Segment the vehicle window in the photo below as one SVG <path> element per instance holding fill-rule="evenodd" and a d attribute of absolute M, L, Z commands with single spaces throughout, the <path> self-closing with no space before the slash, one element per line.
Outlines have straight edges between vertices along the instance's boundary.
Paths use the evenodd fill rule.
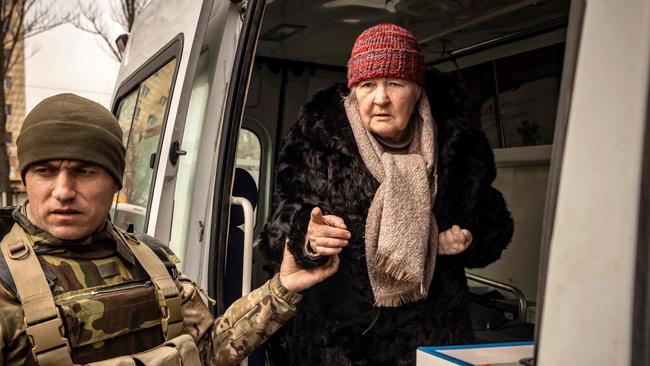
<path fill-rule="evenodd" d="M 240 132 L 237 148 L 236 157 L 236 166 L 245 170 L 250 173 L 259 189 L 259 179 L 262 155 L 261 152 L 261 143 L 259 138 L 253 131 L 246 129 L 242 129 Z"/>
<path fill-rule="evenodd" d="M 240 132 L 237 146 L 236 159 L 236 167 L 244 169 L 253 177 L 259 194 L 262 152 L 260 139 L 253 131 L 243 128 L 242 128 Z M 254 225 L 256 225 L 258 205 L 256 205 L 253 216 L 254 216 Z"/>
<path fill-rule="evenodd" d="M 558 99 L 564 48 L 565 44 L 561 43 L 470 67 L 457 71 L 468 92 L 470 105 L 469 118 L 474 125 L 483 129 L 493 148 L 502 148 L 552 144 L 555 124 L 555 113 Z"/>
<path fill-rule="evenodd" d="M 151 188 L 155 157 L 163 127 L 163 122 L 167 106 L 159 103 L 162 97 L 168 98 L 176 64 L 175 58 L 143 81 L 138 88 L 121 101 L 118 110 L 118 117 L 126 139 L 126 167 L 123 180 L 123 187 L 118 196 L 114 221 L 119 226 L 124 228 L 133 223 L 135 231 L 143 231 L 146 212 Z"/>
<path fill-rule="evenodd" d="M 136 106 L 138 94 L 136 90 L 127 95 L 121 102 L 118 109 L 117 115 L 118 121 L 123 132 L 123 143 L 126 147 L 127 141 L 128 143 L 129 134 L 133 120 L 139 114 L 139 110 Z"/>
<path fill-rule="evenodd" d="M 496 60 L 495 65 L 501 110 L 501 117 L 505 146 L 510 147 L 552 144 L 554 129 L 564 48 L 564 44 L 551 46 Z"/>

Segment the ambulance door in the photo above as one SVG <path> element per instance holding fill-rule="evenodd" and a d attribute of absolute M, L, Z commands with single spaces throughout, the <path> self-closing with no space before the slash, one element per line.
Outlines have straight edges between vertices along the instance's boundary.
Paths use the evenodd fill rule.
<path fill-rule="evenodd" d="M 212 84 L 212 92 L 219 90 L 221 94 L 209 102 L 206 114 L 209 119 L 219 115 L 219 120 L 210 123 L 204 136 L 212 136 L 214 143 L 202 144 L 203 151 L 215 157 L 210 165 L 206 165 L 207 176 L 197 180 L 201 186 L 194 185 L 194 194 L 209 199 L 199 200 L 192 210 L 190 225 L 197 225 L 196 230 L 189 229 L 188 241 L 192 244 L 187 250 L 186 267 L 195 258 L 201 258 L 201 262 L 192 262 L 200 271 L 196 276 L 216 301 L 216 311 L 221 314 L 225 309 L 224 288 L 233 286 L 232 282 L 243 283 L 240 293 L 245 294 L 250 288 L 251 283 L 253 235 L 255 220 L 252 207 L 259 198 L 257 186 L 252 175 L 242 169 L 235 175 L 238 144 L 255 52 L 266 1 L 249 0 L 242 3 L 238 17 L 239 37 L 224 36 L 224 46 L 227 38 L 233 53 L 229 62 L 221 56 L 214 61 L 216 66 Z M 194 245 L 193 237 L 197 232 L 201 233 L 201 245 Z M 244 234 L 239 238 L 233 234 L 240 231 Z"/>
<path fill-rule="evenodd" d="M 118 198 L 115 221 L 123 226 L 135 223 L 124 219 L 133 214 L 128 210 L 141 210 L 145 213 L 137 218 L 143 221 L 135 230 L 143 230 L 168 244 L 180 260 L 178 268 L 209 290 L 212 297 L 219 299 L 217 310 L 222 310 L 223 277 L 225 272 L 226 248 L 229 232 L 230 207 L 236 146 L 255 45 L 264 5 L 263 1 L 228 1 L 214 0 L 199 6 L 193 2 L 174 3 L 165 1 L 152 2 L 131 35 L 129 58 L 122 67 L 131 69 L 125 75 L 115 101 L 116 113 L 125 127 L 130 123 L 127 151 L 137 157 L 127 157 L 126 187 Z M 157 143 L 150 143 L 147 150 L 139 147 L 150 139 L 152 128 L 164 122 Z M 157 95 L 149 99 L 155 84 L 170 89 L 167 99 Z M 138 56 L 137 66 L 132 64 L 134 52 L 142 49 L 150 52 Z M 156 103 L 162 119 L 157 120 L 149 107 Z"/>
<path fill-rule="evenodd" d="M 181 261 L 176 266 L 204 287 L 208 289 L 208 269 L 217 265 L 218 243 L 225 241 L 227 236 L 228 211 L 222 216 L 213 217 L 218 208 L 228 208 L 234 157 L 228 152 L 235 146 L 242 112 L 237 112 L 237 102 L 245 97 L 249 68 L 241 67 L 240 60 L 249 44 L 248 29 L 257 29 L 248 25 L 252 12 L 263 10 L 263 2 L 245 1 L 152 1 L 137 19 L 125 52 L 114 103 L 114 110 L 124 130 L 127 149 L 127 165 L 124 188 L 116 199 L 115 221 L 118 226 L 146 232 L 167 244 Z M 221 236 L 222 227 L 226 232 Z"/>
<path fill-rule="evenodd" d="M 118 75 L 113 101 L 113 109 L 124 132 L 124 143 L 127 149 L 126 166 L 124 177 L 124 186 L 117 196 L 113 219 L 118 226 L 153 235 L 164 241 L 168 241 L 173 204 L 173 200 L 165 198 L 173 194 L 178 159 L 182 154 L 179 145 L 187 112 L 192 80 L 195 72 L 205 30 L 212 6 L 212 0 L 200 1 L 182 1 L 158 0 L 150 3 L 138 16 L 129 36 Z"/>
<path fill-rule="evenodd" d="M 622 2 L 573 0 L 571 6 L 566 53 L 553 154 L 549 179 L 552 188 L 547 195 L 541 270 L 541 325 L 537 340 L 537 365 L 650 365 L 650 273 L 649 258 L 650 156 L 650 98 L 650 2 L 643 0 L 633 0 Z M 609 51 L 608 46 L 616 46 L 617 52 Z"/>

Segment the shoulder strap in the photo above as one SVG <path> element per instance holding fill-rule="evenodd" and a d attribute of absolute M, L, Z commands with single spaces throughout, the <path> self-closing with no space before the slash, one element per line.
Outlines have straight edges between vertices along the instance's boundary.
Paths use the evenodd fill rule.
<path fill-rule="evenodd" d="M 18 298 L 16 286 L 13 279 L 11 272 L 8 267 L 5 257 L 2 255 L 0 255 L 0 282 L 5 288 L 9 293 Z M 42 269 L 47 281 L 50 290 L 54 289 L 54 284 L 57 277 L 51 270 L 50 268 L 41 266 L 41 270 Z M 7 233 L 4 234 L 0 233 L 0 238 L 4 237 Z"/>
<path fill-rule="evenodd" d="M 133 233 L 129 235 L 131 235 L 136 239 L 142 243 L 146 244 L 151 249 L 152 249 L 157 256 L 164 264 L 166 268 L 172 279 L 176 279 L 178 276 L 178 270 L 175 264 L 180 262 L 176 256 L 169 247 L 154 237 L 147 234 L 141 233 Z"/>
<path fill-rule="evenodd" d="M 126 233 L 115 227 L 111 227 L 116 240 L 121 241 L 129 247 L 136 259 L 147 273 L 156 287 L 158 299 L 163 314 L 162 325 L 162 329 L 166 340 L 169 340 L 182 334 L 183 329 L 182 324 L 182 316 L 181 309 L 182 295 L 174 280 L 170 275 L 165 265 L 149 246 L 142 243 L 134 237 Z"/>
<path fill-rule="evenodd" d="M 17 208 L 14 206 L 8 207 L 0 208 L 0 240 L 8 235 L 16 221 L 12 214 Z M 8 267 L 4 256 L 0 254 L 0 282 L 11 295 L 18 297 L 16 287 L 10 271 Z M 41 266 L 47 280 L 50 289 L 54 289 L 54 284 L 57 276 L 52 272 L 50 268 Z"/>
<path fill-rule="evenodd" d="M 64 332 L 63 323 L 59 313 L 45 276 L 36 255 L 24 231 L 18 224 L 14 224 L 10 232 L 4 237 L 0 243 L 1 250 L 16 287 L 17 294 L 22 304 L 26 332 L 32 345 L 32 354 L 37 363 L 41 366 L 58 365 L 73 365 L 70 354 L 70 347 Z"/>

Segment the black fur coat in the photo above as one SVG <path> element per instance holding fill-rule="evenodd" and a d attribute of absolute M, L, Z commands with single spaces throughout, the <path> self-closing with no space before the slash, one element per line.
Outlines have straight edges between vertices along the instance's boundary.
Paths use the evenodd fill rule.
<path fill-rule="evenodd" d="M 473 341 L 473 332 L 469 312 L 469 297 L 464 267 L 483 267 L 496 260 L 511 239 L 513 224 L 502 195 L 491 186 L 496 174 L 492 151 L 483 131 L 468 126 L 457 96 L 441 88 L 440 81 L 429 78 L 427 84 L 437 86 L 427 91 L 437 126 L 439 157 L 438 167 L 439 189 L 434 208 L 441 232 L 457 224 L 473 233 L 473 242 L 464 253 L 452 256 L 438 255 L 434 275 L 427 299 L 394 308 L 373 309 L 373 296 L 368 276 L 365 257 L 364 230 L 367 212 L 378 185 L 361 160 L 340 96 L 348 92 L 344 87 L 338 86 L 319 92 L 301 111 L 299 120 L 286 135 L 279 157 L 273 215 L 262 241 L 262 249 L 278 260 L 287 237 L 289 248 L 302 266 L 311 267 L 318 264 L 305 257 L 302 252 L 311 209 L 318 205 L 325 214 L 333 214 L 343 218 L 352 234 L 349 244 L 340 255 L 341 264 L 338 272 L 326 281 L 304 292 L 295 317 L 270 341 L 269 350 L 276 365 L 414 365 L 416 347 L 428 345 L 466 344 Z"/>

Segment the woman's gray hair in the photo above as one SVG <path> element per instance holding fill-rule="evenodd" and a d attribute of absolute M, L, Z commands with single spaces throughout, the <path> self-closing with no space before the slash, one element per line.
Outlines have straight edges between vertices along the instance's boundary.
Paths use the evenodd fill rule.
<path fill-rule="evenodd" d="M 344 103 L 346 99 L 347 100 L 352 97 L 353 98 L 355 97 L 355 93 L 356 85 L 354 85 L 350 88 L 349 93 L 343 96 L 342 100 Z"/>

